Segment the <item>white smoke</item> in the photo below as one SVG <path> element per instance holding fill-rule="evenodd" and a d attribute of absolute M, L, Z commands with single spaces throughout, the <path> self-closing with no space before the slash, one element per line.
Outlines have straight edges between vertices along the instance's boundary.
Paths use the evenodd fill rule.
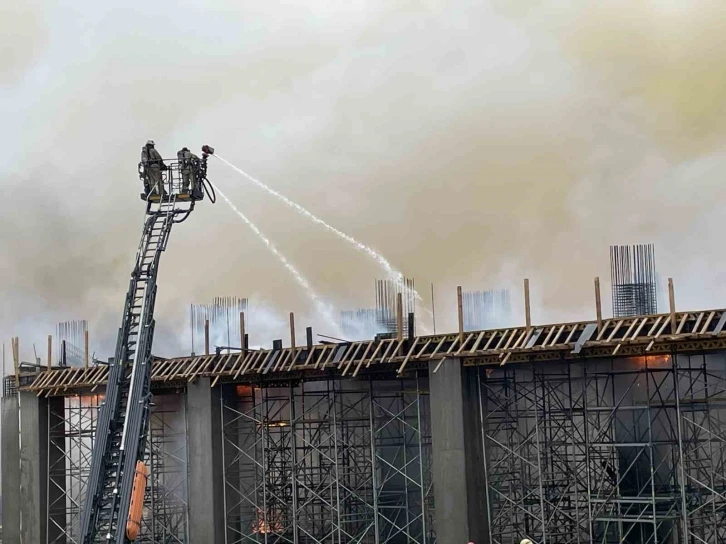
<path fill-rule="evenodd" d="M 5 202 L 0 218 L 0 337 L 19 335 L 25 359 L 60 320 L 85 317 L 98 352 L 112 353 L 143 213 L 136 170 L 140 146 L 151 136 L 167 158 L 184 145 L 197 149 L 204 143 L 235 151 L 229 161 L 241 164 L 294 201 L 303 202 L 345 232 L 353 232 L 423 286 L 436 283 L 437 331 L 456 328 L 456 284 L 468 289 L 511 288 L 513 309 L 521 308 L 521 278 L 531 279 L 534 321 L 592 317 L 592 277 L 600 275 L 607 294 L 608 244 L 655 242 L 660 275 L 675 278 L 678 306 L 723 306 L 726 295 L 724 260 L 717 251 L 724 183 L 726 124 L 719 110 L 726 82 L 721 66 L 726 58 L 723 3 L 700 0 L 674 14 L 667 2 L 561 3 L 469 1 L 406 3 L 377 1 L 279 6 L 270 2 L 160 1 L 143 5 L 143 15 L 119 2 L 36 3 L 27 1 L 3 4 L 2 60 L 0 185 Z M 230 215 L 204 201 L 187 223 L 175 227 L 159 276 L 156 351 L 170 356 L 181 351 L 188 302 L 225 294 L 251 297 L 252 291 L 283 318 L 293 310 L 301 326 L 325 327 L 310 303 L 281 266 Z M 380 274 L 375 264 L 264 196 L 240 185 L 227 194 L 302 272 L 317 292 L 340 308 L 373 307 L 373 280 Z M 210 180 L 223 174 L 212 166 Z"/>

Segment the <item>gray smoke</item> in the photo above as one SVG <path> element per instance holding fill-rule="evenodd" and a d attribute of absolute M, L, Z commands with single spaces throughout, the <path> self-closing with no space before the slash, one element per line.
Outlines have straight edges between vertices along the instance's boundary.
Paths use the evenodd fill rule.
<path fill-rule="evenodd" d="M 0 178 L 5 202 L 0 219 L 0 336 L 19 335 L 25 354 L 62 320 L 88 318 L 92 347 L 107 356 L 111 352 L 143 215 L 136 169 L 140 146 L 151 136 L 166 157 L 184 145 L 212 144 L 231 161 L 335 225 L 377 249 L 420 286 L 436 282 L 437 331 L 455 327 L 455 285 L 468 289 L 511 288 L 514 308 L 521 307 L 521 278 L 531 278 L 535 321 L 592 316 L 592 277 L 607 275 L 610 243 L 655 242 L 661 276 L 675 276 L 679 306 L 721 306 L 726 293 L 717 241 L 726 157 L 721 150 L 726 130 L 723 108 L 726 16 L 719 3 L 704 0 L 675 13 L 672 0 L 654 0 L 637 8 L 622 0 L 605 9 L 536 2 L 392 2 L 378 1 L 281 6 L 268 2 L 162 0 L 134 8 L 125 2 L 76 2 L 18 3 L 0 8 L 2 51 L 12 51 L 0 63 L 3 156 L 0 160 Z M 159 280 L 157 352 L 171 356 L 186 347 L 187 303 L 223 294 L 246 296 L 283 316 L 295 310 L 300 331 L 307 323 L 326 330 L 290 276 L 227 208 L 205 202 L 188 222 L 175 228 Z M 337 308 L 371 307 L 376 266 L 214 162 L 209 175 Z M 252 344 L 266 344 L 270 338 L 252 338 Z"/>

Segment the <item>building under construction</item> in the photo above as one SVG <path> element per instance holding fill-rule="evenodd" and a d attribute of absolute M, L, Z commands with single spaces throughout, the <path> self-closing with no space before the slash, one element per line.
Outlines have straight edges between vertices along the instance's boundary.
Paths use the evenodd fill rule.
<path fill-rule="evenodd" d="M 51 359 L 51 341 L 46 365 L 21 362 L 17 338 L 13 342 L 14 374 L 4 377 L 2 403 L 3 538 L 9 543 L 331 543 L 513 543 L 528 539 L 535 543 L 724 543 L 726 532 L 726 310 L 677 311 L 671 282 L 668 311 L 658 314 L 652 247 L 612 249 L 613 317 L 603 317 L 598 279 L 592 319 L 562 324 L 533 324 L 529 304 L 529 282 L 525 280 L 525 322 L 512 327 L 489 326 L 492 320 L 509 319 L 509 293 L 498 291 L 457 295 L 458 331 L 427 336 L 416 333 L 413 281 L 377 282 L 375 323 L 383 332 L 372 337 L 314 343 L 310 332 L 304 345 L 297 345 L 292 314 L 289 347 L 276 340 L 271 349 L 250 349 L 244 327 L 245 300 L 229 298 L 189 310 L 195 351 L 203 321 L 203 354 L 169 359 L 152 358 L 157 268 L 173 225 L 185 221 L 205 192 L 214 201 L 206 180 L 206 157 L 214 151 L 206 145 L 196 171 L 196 192 L 183 192 L 184 163 L 172 164 L 163 176 L 154 174 L 168 186 L 165 192 L 142 194 L 148 212 L 125 303 L 115 356 L 105 364 L 89 357 L 86 326 L 63 328 L 70 346 L 86 341 L 81 365 Z M 210 339 L 209 319 L 218 321 L 219 340 Z"/>
<path fill-rule="evenodd" d="M 512 328 L 464 331 L 428 336 L 394 336 L 367 340 L 204 355 L 154 361 L 151 382 L 154 395 L 145 453 L 150 472 L 139 542 L 445 543 L 468 542 L 516 543 L 527 537 L 534 542 L 725 542 L 726 529 L 726 310 L 676 311 L 674 304 L 668 313 L 593 319 L 574 323 L 543 325 L 527 323 Z M 108 365 L 42 368 L 20 363 L 17 375 L 5 377 L 2 404 L 3 529 L 6 542 L 79 542 L 80 520 L 99 410 L 109 372 Z"/>

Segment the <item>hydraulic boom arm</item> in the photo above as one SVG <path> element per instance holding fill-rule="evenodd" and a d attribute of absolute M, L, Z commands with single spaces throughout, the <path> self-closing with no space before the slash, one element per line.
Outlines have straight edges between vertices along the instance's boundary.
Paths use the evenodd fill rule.
<path fill-rule="evenodd" d="M 115 356 L 110 366 L 104 401 L 101 405 L 81 521 L 82 544 L 120 544 L 132 541 L 126 529 L 137 462 L 144 458 L 151 397 L 150 386 L 152 357 L 151 353 L 154 331 L 154 310 L 157 288 L 156 282 L 161 254 L 165 250 L 173 224 L 186 220 L 200 196 L 180 195 L 179 166 L 171 163 L 164 180 L 167 195 L 162 198 L 143 197 L 147 202 L 147 214 L 125 301 L 122 322 L 118 334 Z M 206 180 L 206 157 L 212 149 L 205 145 L 203 157 L 197 171 L 200 183 Z"/>

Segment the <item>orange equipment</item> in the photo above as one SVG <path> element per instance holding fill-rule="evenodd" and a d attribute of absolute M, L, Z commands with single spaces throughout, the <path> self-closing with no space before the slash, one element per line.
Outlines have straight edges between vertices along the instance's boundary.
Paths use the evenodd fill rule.
<path fill-rule="evenodd" d="M 128 520 L 126 526 L 126 535 L 129 540 L 136 540 L 140 531 L 145 491 L 145 487 L 148 479 L 149 471 L 145 464 L 141 460 L 137 462 L 132 491 Z"/>

